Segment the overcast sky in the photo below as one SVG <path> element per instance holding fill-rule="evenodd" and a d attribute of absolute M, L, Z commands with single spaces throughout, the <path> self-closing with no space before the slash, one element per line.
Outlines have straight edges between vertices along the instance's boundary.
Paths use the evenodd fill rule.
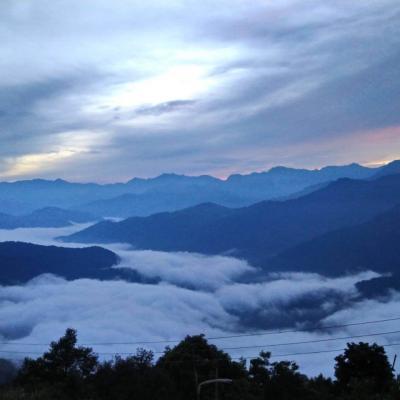
<path fill-rule="evenodd" d="M 357 1 L 341 0 L 326 1 L 314 0 L 164 0 L 139 1 L 125 0 L 1 0 L 0 9 L 0 180 L 40 177 L 105 182 L 126 180 L 134 176 L 153 176 L 166 171 L 196 175 L 205 173 L 223 177 L 235 172 L 244 173 L 280 165 L 314 168 L 329 164 L 360 163 L 373 165 L 400 157 L 400 2 L 396 0 Z"/>

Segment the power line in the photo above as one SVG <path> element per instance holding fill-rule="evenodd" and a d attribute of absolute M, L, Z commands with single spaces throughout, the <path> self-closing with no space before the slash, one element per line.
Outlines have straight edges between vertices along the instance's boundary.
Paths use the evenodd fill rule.
<path fill-rule="evenodd" d="M 271 358 L 284 357 L 302 355 L 310 355 L 315 354 L 330 353 L 344 351 L 347 349 L 343 348 L 342 349 L 328 350 L 313 351 L 307 352 L 302 352 L 285 354 L 281 354 L 271 355 Z M 380 346 L 385 348 L 389 347 L 400 346 L 400 342 L 398 343 L 393 343 L 384 345 L 380 345 Z"/>
<path fill-rule="evenodd" d="M 221 348 L 224 350 L 233 350 L 246 349 L 255 348 L 272 347 L 276 347 L 292 345 L 299 345 L 304 344 L 319 343 L 339 340 L 343 340 L 359 338 L 368 337 L 381 336 L 393 334 L 400 333 L 400 329 L 396 331 L 385 332 L 377 333 L 365 334 L 348 336 L 340 337 L 328 338 L 312 340 L 295 342 L 278 343 L 259 345 L 233 347 Z"/>
<path fill-rule="evenodd" d="M 347 350 L 344 348 L 339 348 L 341 349 L 324 350 L 304 352 L 299 352 L 280 354 L 271 355 L 270 358 L 276 358 L 293 356 L 312 355 L 330 353 L 335 353 Z M 253 356 L 239 357 L 231 357 L 230 360 L 250 360 L 258 358 L 259 354 Z M 132 355 L 136 354 L 131 352 L 129 353 L 96 353 L 99 355 L 117 356 L 120 355 Z M 38 352 L 14 352 L 0 351 L 0 352 L 4 353 L 31 354 L 43 354 Z M 400 346 L 400 342 L 396 342 L 398 343 L 394 343 L 382 345 L 379 345 L 384 348 L 391 347 Z M 221 359 L 214 359 L 200 360 L 201 362 L 208 361 L 210 362 L 215 361 L 225 361 L 226 359 L 219 358 Z M 187 360 L 175 360 L 171 361 L 168 361 L 168 363 L 180 363 L 187 362 Z M 19 358 L 19 360 L 23 360 L 25 358 Z M 193 362 L 193 359 L 188 361 Z"/>
<path fill-rule="evenodd" d="M 400 333 L 400 329 L 395 331 L 383 332 L 377 332 L 369 334 L 352 335 L 341 337 L 318 339 L 310 340 L 306 341 L 292 342 L 277 343 L 258 345 L 245 346 L 231 347 L 226 348 L 222 347 L 221 350 L 241 350 L 259 348 L 265 348 L 285 346 L 292 345 L 311 344 L 318 343 L 341 340 L 345 340 L 358 338 L 371 337 L 382 336 Z M 44 354 L 41 352 L 34 352 L 12 351 L 2 350 L 0 353 L 30 354 Z M 113 352 L 115 353 L 98 352 L 97 354 L 102 355 L 106 355 L 119 354 L 121 355 L 134 354 L 133 352 Z M 152 354 L 164 354 L 164 351 L 156 351 Z"/>
<path fill-rule="evenodd" d="M 311 327 L 306 329 L 303 328 L 299 329 L 279 330 L 271 331 L 256 332 L 241 334 L 230 335 L 210 337 L 206 338 L 209 340 L 217 340 L 247 337 L 274 335 L 289 333 L 304 332 L 319 331 L 356 326 L 389 322 L 400 320 L 400 317 L 395 317 L 393 318 L 359 322 L 344 324 Z M 80 345 L 87 346 L 131 345 L 158 344 L 178 343 L 183 339 L 175 339 L 155 341 L 118 342 L 94 342 L 80 343 Z M 27 346 L 49 346 L 49 343 L 22 343 L 15 341 L 2 341 L 0 345 L 11 345 L 15 344 Z"/>
<path fill-rule="evenodd" d="M 379 323 L 389 322 L 396 321 L 400 320 L 400 317 L 395 317 L 395 318 L 367 321 L 352 323 L 336 325 L 320 326 L 311 327 L 306 329 L 302 328 L 303 329 L 295 329 L 272 331 L 256 332 L 252 333 L 233 335 L 228 336 L 210 337 L 209 340 L 214 340 L 235 338 L 260 336 L 271 335 L 283 334 L 288 333 L 305 332 L 334 329 L 341 328 L 364 325 Z"/>

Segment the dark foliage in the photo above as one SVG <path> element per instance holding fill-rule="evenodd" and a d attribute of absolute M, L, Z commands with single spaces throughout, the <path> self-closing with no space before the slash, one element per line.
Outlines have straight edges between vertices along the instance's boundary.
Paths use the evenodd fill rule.
<path fill-rule="evenodd" d="M 388 394 L 392 388 L 393 384 L 394 374 L 386 356 L 384 348 L 375 344 L 371 345 L 361 342 L 358 344 L 350 343 L 344 353 L 336 358 L 335 374 L 338 386 L 341 392 L 357 395 L 361 397 L 361 393 L 371 395 L 381 395 Z"/>
<path fill-rule="evenodd" d="M 5 359 L 0 359 L 0 385 L 8 383 L 14 379 L 17 373 L 17 369 L 14 364 L 10 361 Z"/>
<path fill-rule="evenodd" d="M 138 349 L 135 354 L 126 358 L 117 357 L 111 361 L 99 362 L 91 348 L 77 346 L 76 330 L 68 329 L 60 340 L 51 344 L 49 351 L 37 359 L 26 359 L 12 384 L 0 386 L 0 400 L 129 400 L 133 399 L 142 400 L 270 400 L 394 400 L 399 398 L 400 392 L 399 380 L 394 378 L 392 370 L 382 346 L 350 343 L 344 353 L 336 358 L 335 381 L 321 376 L 311 379 L 299 372 L 297 364 L 289 361 L 270 362 L 270 353 L 261 352 L 259 357 L 251 360 L 248 369 L 244 360 L 233 361 L 230 356 L 207 342 L 204 336 L 189 336 L 173 348 L 167 348 L 162 356 L 155 362 L 153 353 L 144 349 Z M 230 380 L 230 382 L 210 383 L 202 385 L 199 393 L 199 384 L 217 378 Z"/>
<path fill-rule="evenodd" d="M 215 346 L 209 344 L 203 336 L 188 336 L 173 349 L 167 348 L 164 354 L 157 362 L 156 367 L 166 371 L 171 380 L 176 391 L 176 400 L 180 399 L 195 398 L 198 384 L 204 381 L 217 378 L 226 378 L 233 379 L 234 383 L 225 387 L 220 399 L 235 399 L 240 392 L 247 375 L 244 363 L 232 361 L 229 355 L 220 350 Z M 202 399 L 207 399 L 217 388 L 214 385 L 201 388 Z"/>
<path fill-rule="evenodd" d="M 77 399 L 84 398 L 87 390 L 85 383 L 88 378 L 96 371 L 98 364 L 97 356 L 93 352 L 91 348 L 81 347 L 76 346 L 77 342 L 76 330 L 68 329 L 63 337 L 57 342 L 51 343 L 49 351 L 43 354 L 43 356 L 35 360 L 31 359 L 25 359 L 24 363 L 18 374 L 16 381 L 17 386 L 24 388 L 29 393 L 34 394 L 45 389 L 51 396 L 55 396 L 59 399 Z"/>

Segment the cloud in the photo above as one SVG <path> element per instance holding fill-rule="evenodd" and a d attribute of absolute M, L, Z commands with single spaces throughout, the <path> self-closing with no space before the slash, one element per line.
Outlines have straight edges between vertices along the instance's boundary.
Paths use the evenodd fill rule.
<path fill-rule="evenodd" d="M 2 321 L 0 328 L 2 336 L 8 339 L 20 339 L 19 343 L 45 343 L 62 334 L 67 325 L 77 328 L 82 342 L 117 342 L 153 340 L 181 337 L 188 333 L 198 333 L 204 331 L 219 334 L 234 324 L 235 318 L 227 313 L 212 296 L 199 292 L 195 292 L 165 284 L 159 285 L 145 285 L 116 281 L 103 282 L 91 280 L 80 280 L 66 282 L 59 278 L 45 276 L 37 279 L 24 286 L 6 287 L 1 288 L 0 300 L 2 305 L 0 312 Z M 119 352 L 135 350 L 130 346 L 118 346 L 108 350 Z M 24 349 L 21 345 L 17 344 L 5 350 Z M 41 351 L 44 347 L 34 350 L 29 351 Z M 102 351 L 97 346 L 96 351 Z"/>
<path fill-rule="evenodd" d="M 0 242 L 9 241 L 18 241 L 31 243 L 48 246 L 49 245 L 61 245 L 60 243 L 56 242 L 54 238 L 59 236 L 70 235 L 80 230 L 88 227 L 93 224 L 90 223 L 86 224 L 73 224 L 67 227 L 59 228 L 20 228 L 13 230 L 0 229 Z M 63 243 L 62 247 L 82 247 L 82 245 L 77 244 Z"/>
<path fill-rule="evenodd" d="M 262 283 L 250 284 L 236 283 L 232 285 L 222 287 L 217 294 L 225 308 L 233 310 L 244 310 L 249 313 L 261 308 L 287 307 L 293 302 L 311 293 L 313 296 L 320 297 L 324 294 L 326 295 L 333 291 L 341 295 L 350 298 L 358 295 L 355 285 L 359 281 L 372 279 L 380 275 L 372 272 L 365 272 L 359 274 L 330 279 L 321 276 L 317 274 L 303 273 L 295 273 L 273 274 L 270 280 Z M 318 308 L 322 305 L 318 303 Z"/>
<path fill-rule="evenodd" d="M 3 44 L 0 66 L 0 118 L 2 129 L 0 135 L 1 175 L 4 180 L 37 176 L 89 180 L 113 181 L 130 178 L 134 175 L 147 176 L 169 171 L 194 174 L 209 173 L 224 176 L 230 173 L 264 169 L 274 164 L 299 165 L 313 167 L 329 163 L 383 159 L 399 151 L 397 143 L 383 143 L 378 150 L 369 142 L 359 141 L 358 153 L 340 150 L 331 144 L 332 139 L 343 144 L 358 137 L 355 132 L 380 130 L 400 124 L 396 108 L 398 89 L 399 5 L 393 0 L 363 3 L 351 3 L 342 0 L 327 4 L 315 1 L 281 0 L 273 2 L 256 1 L 250 7 L 240 0 L 211 2 L 180 1 L 145 4 L 135 1 L 95 2 L 62 1 L 55 3 L 43 0 L 20 3 L 5 1 L 0 12 L 0 37 Z M 63 139 L 64 132 L 75 132 L 73 137 L 89 138 L 85 151 L 75 151 L 61 166 L 52 154 L 66 154 L 70 146 Z M 21 168 L 28 156 L 32 167 Z"/>
<path fill-rule="evenodd" d="M 157 278 L 158 284 L 146 284 L 121 281 L 102 281 L 83 279 L 68 282 L 60 277 L 42 275 L 23 285 L 0 287 L 0 342 L 14 340 L 14 344 L 0 344 L 1 356 L 19 358 L 30 352 L 39 353 L 46 349 L 46 345 L 34 346 L 29 343 L 48 343 L 62 335 L 67 326 L 78 329 L 80 342 L 91 344 L 106 359 L 117 353 L 134 352 L 138 344 L 126 345 L 98 345 L 94 343 L 156 341 L 181 339 L 186 335 L 204 333 L 209 337 L 234 335 L 271 329 L 304 329 L 304 331 L 214 340 L 215 344 L 228 350 L 233 357 L 255 357 L 261 349 L 270 350 L 275 355 L 342 349 L 350 339 L 330 340 L 337 338 L 398 330 L 398 321 L 316 331 L 307 329 L 318 324 L 328 326 L 398 317 L 397 312 L 400 301 L 400 293 L 394 293 L 383 299 L 363 300 L 355 287 L 357 282 L 377 276 L 373 271 L 335 278 L 326 278 L 316 274 L 294 273 L 272 274 L 262 278 L 249 275 L 253 270 L 246 262 L 228 257 L 212 257 L 186 253 L 167 253 L 148 251 L 135 251 L 121 245 L 106 246 L 117 252 L 122 259 L 121 267 L 130 267 L 149 278 Z M 57 244 L 53 238 L 79 230 L 81 225 L 55 229 L 40 228 L 0 231 L 0 240 L 23 240 L 45 245 Z M 332 375 L 335 356 L 338 352 L 309 355 L 287 356 L 298 361 L 303 371 L 313 375 L 322 372 Z M 382 344 L 400 342 L 400 334 L 389 334 L 355 339 L 375 341 Z M 162 351 L 165 344 L 145 345 L 156 351 Z M 317 343 L 297 343 L 314 340 L 323 340 Z M 247 282 L 242 282 L 244 272 L 247 276 Z M 396 349 L 388 347 L 391 356 Z"/>
<path fill-rule="evenodd" d="M 0 344 L 3 357 L 20 358 L 27 352 L 40 353 L 46 349 L 46 345 L 34 346 L 29 343 L 46 344 L 62 335 L 67 327 L 78 328 L 80 342 L 91 344 L 106 359 L 111 358 L 113 353 L 133 352 L 139 344 L 100 345 L 95 343 L 111 343 L 171 340 L 182 338 L 187 334 L 205 333 L 210 337 L 229 335 L 249 330 L 235 313 L 224 308 L 224 303 L 219 296 L 209 292 L 193 291 L 168 284 L 148 285 L 115 281 L 78 280 L 70 282 L 51 276 L 42 276 L 23 286 L 0 287 L 0 332 L 3 342 L 13 340 L 15 344 Z M 347 336 L 360 335 L 397 330 L 396 322 L 382 324 L 368 325 L 323 331 L 297 332 L 272 335 L 234 338 L 214 341 L 217 345 L 228 350 L 233 357 L 246 356 L 255 356 L 263 349 L 271 351 L 274 355 L 302 352 L 338 350 L 345 347 Z M 323 322 L 326 326 L 395 317 L 399 304 L 399 294 L 395 294 L 386 301 L 363 301 L 350 304 L 343 310 L 331 313 Z M 332 374 L 334 352 L 322 355 L 290 356 L 286 358 L 298 360 L 304 372 L 315 374 L 322 372 Z M 266 315 L 280 308 L 281 312 L 289 306 L 284 299 L 284 294 L 280 293 L 273 307 L 273 293 L 269 302 L 262 302 L 252 307 L 252 313 L 258 307 L 262 308 Z M 399 333 L 385 336 L 359 338 L 355 340 L 376 341 L 381 344 L 394 343 L 400 339 Z M 300 283 L 286 277 L 286 285 L 290 286 L 307 284 L 305 275 Z M 162 351 L 165 344 L 143 345 L 156 351 Z M 344 289 L 330 283 L 343 295 L 349 296 Z M 322 340 L 318 343 L 298 343 L 298 342 Z M 246 303 L 242 311 L 250 313 Z M 247 296 L 237 290 L 236 296 Z M 338 337 L 345 339 L 337 340 L 324 340 Z M 284 343 L 297 343 L 288 346 Z M 291 301 L 297 296 L 292 294 Z M 6 351 L 18 352 L 13 354 Z"/>
<path fill-rule="evenodd" d="M 144 251 L 134 251 L 121 248 L 109 247 L 116 251 L 121 258 L 121 263 L 116 266 L 116 268 L 127 268 L 135 270 L 141 275 L 147 278 L 154 279 L 159 279 L 174 285 L 188 287 L 201 290 L 212 291 L 224 285 L 230 284 L 246 274 L 248 276 L 255 273 L 256 269 L 250 266 L 246 261 L 224 256 L 207 256 L 199 254 L 189 253 L 170 253 L 146 250 Z"/>
<path fill-rule="evenodd" d="M 355 286 L 358 281 L 368 280 L 377 276 L 375 272 L 365 272 L 360 274 L 331 279 L 326 278 L 317 274 L 301 273 L 274 274 L 264 278 L 264 282 L 254 283 L 236 283 L 220 287 L 215 293 L 224 308 L 240 318 L 241 323 L 249 329 L 272 329 L 292 326 L 298 324 L 302 325 L 305 329 L 316 324 L 329 315 L 359 300 L 359 294 Z"/>
<path fill-rule="evenodd" d="M 172 112 L 180 109 L 194 105 L 197 102 L 193 100 L 175 100 L 148 107 L 143 107 L 136 110 L 136 114 L 141 115 L 160 115 L 166 113 Z"/>

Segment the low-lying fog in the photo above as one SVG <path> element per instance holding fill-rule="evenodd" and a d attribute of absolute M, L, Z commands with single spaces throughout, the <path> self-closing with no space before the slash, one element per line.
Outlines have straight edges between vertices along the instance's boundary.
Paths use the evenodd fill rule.
<path fill-rule="evenodd" d="M 150 284 L 82 279 L 69 282 L 59 277 L 42 275 L 24 285 L 0 287 L 0 357 L 18 359 L 27 354 L 33 356 L 46 350 L 46 344 L 62 335 L 67 327 L 77 328 L 81 344 L 90 344 L 104 358 L 111 358 L 112 354 L 134 352 L 137 347 L 146 347 L 160 353 L 167 343 L 146 345 L 138 342 L 173 340 L 182 338 L 186 335 L 203 333 L 210 337 L 215 337 L 262 331 L 266 329 L 286 329 L 292 321 L 296 321 L 296 327 L 311 326 L 319 322 L 331 326 L 400 317 L 400 293 L 393 292 L 389 298 L 374 300 L 361 300 L 354 284 L 378 275 L 369 271 L 350 276 L 335 278 L 325 278 L 316 274 L 288 273 L 271 275 L 262 279 L 244 280 L 243 276 L 256 276 L 254 268 L 244 261 L 224 256 L 206 256 L 188 253 L 171 253 L 132 250 L 124 245 L 104 245 L 122 258 L 119 267 L 131 268 L 147 278 L 158 282 Z M 374 341 L 386 345 L 400 342 L 400 333 L 345 339 L 349 336 L 400 331 L 400 320 L 381 323 L 358 325 L 321 331 L 295 332 L 211 340 L 234 357 L 246 357 L 255 356 L 264 349 L 277 356 L 287 354 L 323 351 L 315 354 L 282 356 L 276 358 L 297 360 L 303 372 L 312 375 L 320 373 L 332 374 L 336 353 L 326 351 L 343 349 L 348 341 Z M 0 241 L 13 240 L 47 245 L 52 244 L 60 245 L 54 238 L 82 229 L 82 224 L 66 228 L 56 229 L 39 228 L 8 231 L 0 230 Z M 390 358 L 396 351 L 396 346 L 386 348 Z M 297 343 L 315 340 L 321 341 L 312 343 Z M 103 344 L 110 343 L 138 343 L 136 344 Z M 65 246 L 82 246 L 71 244 Z"/>

